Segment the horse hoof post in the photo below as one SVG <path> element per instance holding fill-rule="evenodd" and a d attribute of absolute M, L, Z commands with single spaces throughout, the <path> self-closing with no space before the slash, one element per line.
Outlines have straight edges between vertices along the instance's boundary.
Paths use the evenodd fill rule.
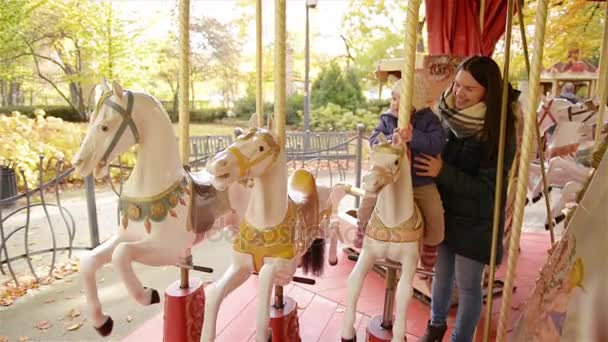
<path fill-rule="evenodd" d="M 284 296 L 283 299 L 283 308 L 277 308 L 273 305 L 271 305 L 270 314 L 270 325 L 272 340 L 272 342 L 302 342 L 299 333 L 299 325 L 296 301 L 290 297 Z"/>
<path fill-rule="evenodd" d="M 342 337 L 341 338 L 341 342 L 356 342 L 356 336 L 357 335 L 353 336 L 354 337 L 350 339 L 346 339 Z"/>
<path fill-rule="evenodd" d="M 199 342 L 203 323 L 205 300 L 204 288 L 202 280 L 194 278 L 190 278 L 188 288 L 180 288 L 180 280 L 176 281 L 167 288 L 165 292 L 164 322 L 163 337 L 163 341 L 168 342 Z"/>
<path fill-rule="evenodd" d="M 366 341 L 371 342 L 390 342 L 393 336 L 391 328 L 386 328 L 382 327 L 383 315 L 377 315 L 372 318 L 369 322 L 367 328 L 367 337 Z M 408 339 L 404 338 L 404 342 Z"/>
<path fill-rule="evenodd" d="M 104 337 L 109 336 L 113 329 L 113 323 L 114 323 L 111 317 L 108 317 L 106 321 L 99 327 L 95 328 L 98 333 L 102 336 Z"/>

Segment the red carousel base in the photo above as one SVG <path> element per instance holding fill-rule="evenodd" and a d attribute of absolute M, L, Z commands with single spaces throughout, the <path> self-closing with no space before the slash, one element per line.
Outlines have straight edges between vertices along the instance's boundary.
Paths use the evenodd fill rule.
<path fill-rule="evenodd" d="M 273 306 L 271 306 L 270 313 L 270 328 L 272 332 L 272 342 L 302 342 L 299 333 L 299 325 L 297 309 L 297 304 L 295 300 L 289 297 L 283 297 L 284 307 L 281 309 L 277 309 Z"/>
<path fill-rule="evenodd" d="M 189 288 L 185 289 L 181 289 L 179 280 L 170 285 L 165 292 L 164 323 L 163 342 L 192 342 L 199 341 L 201 333 L 203 321 L 205 301 L 204 289 L 202 280 L 194 278 L 189 280 Z"/>
<path fill-rule="evenodd" d="M 386 329 L 381 326 L 382 320 L 382 315 L 377 315 L 370 319 L 366 332 L 367 334 L 367 342 L 390 342 L 392 339 L 392 329 Z M 406 337 L 403 341 L 407 341 Z"/>

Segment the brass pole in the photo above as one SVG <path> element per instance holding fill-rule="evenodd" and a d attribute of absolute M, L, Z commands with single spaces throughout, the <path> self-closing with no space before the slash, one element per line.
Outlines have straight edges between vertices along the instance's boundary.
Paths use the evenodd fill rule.
<path fill-rule="evenodd" d="M 484 342 L 489 341 L 490 330 L 492 315 L 493 283 L 494 283 L 496 263 L 496 247 L 498 240 L 498 233 L 500 222 L 502 206 L 501 207 L 502 197 L 504 160 L 504 156 L 506 129 L 506 119 L 508 106 L 512 105 L 509 100 L 509 66 L 511 42 L 512 25 L 514 5 L 514 0 L 508 0 L 507 9 L 505 47 L 505 57 L 503 74 L 500 131 L 497 162 L 496 181 L 495 192 L 492 239 L 487 289 L 486 312 L 484 324 Z"/>
<path fill-rule="evenodd" d="M 521 148 L 521 153 L 519 162 L 518 179 L 513 212 L 513 218 L 509 246 L 507 270 L 503 292 L 503 301 L 501 306 L 497 334 L 497 341 L 501 342 L 506 340 L 506 333 L 508 325 L 510 310 L 510 305 L 517 262 L 519 254 L 518 250 L 520 238 L 523 216 L 523 210 L 525 203 L 525 199 L 527 192 L 529 165 L 530 157 L 534 136 L 535 121 L 537 121 L 536 115 L 525 115 L 523 138 Z M 535 34 L 533 48 L 534 53 L 531 66 L 529 81 L 529 94 L 526 98 L 528 102 L 527 109 L 533 111 L 537 108 L 539 101 L 539 91 L 540 75 L 542 68 L 542 61 L 544 49 L 544 40 L 548 7 L 548 0 L 538 0 L 537 5 Z"/>

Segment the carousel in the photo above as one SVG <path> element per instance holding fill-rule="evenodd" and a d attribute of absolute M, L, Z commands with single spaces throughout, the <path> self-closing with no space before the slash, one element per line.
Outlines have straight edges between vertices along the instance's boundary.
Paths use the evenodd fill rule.
<path fill-rule="evenodd" d="M 97 90 L 97 104 L 88 133 L 73 163 L 82 175 L 105 176 L 109 162 L 132 146 L 139 145 L 136 165 L 120 197 L 121 223 L 115 235 L 81 260 L 89 318 L 101 336 L 110 336 L 115 322 L 103 309 L 94 275 L 104 264 L 112 263 L 134 301 L 142 305 L 164 304 L 164 311 L 132 332 L 124 341 L 392 341 L 417 340 L 423 333 L 429 318 L 429 286 L 434 274 L 418 266 L 425 221 L 413 199 L 410 160 L 407 145 L 396 136 L 392 141 L 382 138 L 371 150 L 369 168 L 360 187 L 343 183 L 328 187 L 317 185 L 314 175 L 303 169 L 288 172 L 285 149 L 286 77 L 286 0 L 275 0 L 275 101 L 273 114 L 263 113 L 262 75 L 261 0 L 257 0 L 257 111 L 248 126 L 229 147 L 209 159 L 204 170 L 191 173 L 184 165 L 189 160 L 188 127 L 189 0 L 180 0 L 180 35 L 179 140 L 159 102 L 148 94 L 129 91 L 117 83 L 101 83 Z M 559 107 L 541 97 L 542 59 L 549 0 L 539 0 L 528 77 L 529 86 L 520 101 L 517 160 L 509 171 L 503 168 L 505 125 L 501 126 L 497 173 L 509 173 L 508 179 L 497 178 L 497 190 L 508 181 L 505 236 L 498 236 L 500 210 L 494 211 L 493 239 L 508 246 L 502 265 L 489 265 L 485 273 L 485 307 L 476 334 L 479 341 L 502 341 L 607 340 L 608 332 L 601 319 L 608 316 L 607 279 L 603 274 L 605 260 L 608 185 L 604 117 L 608 79 L 608 23 L 605 29 L 599 70 L 594 102 L 583 107 Z M 452 7 L 427 9 L 430 55 L 416 54 L 417 30 L 420 0 L 408 0 L 403 59 L 380 61 L 377 74 L 381 83 L 401 79 L 399 125 L 410 121 L 410 108 L 432 107 L 442 89 L 452 82 L 458 63 L 469 54 L 491 55 L 497 41 L 505 34 L 504 75 L 508 75 L 512 20 L 522 2 L 481 0 L 482 11 Z M 214 272 L 200 260 L 192 260 L 191 250 L 212 233 L 229 225 L 238 227 L 230 246 L 232 260 L 226 270 L 216 270 L 215 282 L 205 285 L 189 271 Z M 152 266 L 179 265 L 181 278 L 165 290 L 163 299 L 158 290 L 145 287 L 132 269 L 132 261 Z M 357 210 L 341 211 L 340 202 L 345 196 L 376 197 L 376 204 L 360 249 L 347 232 L 356 227 Z M 545 197 L 548 233 L 522 233 L 525 205 Z M 458 22 L 447 25 L 442 17 L 475 19 L 480 25 L 467 32 Z M 549 193 L 551 186 L 562 188 L 560 209 L 552 208 Z M 563 213 L 565 228 L 560 237 L 554 234 L 555 217 Z M 566 177 L 556 186 L 555 173 Z M 453 327 L 453 320 L 448 320 L 448 334 Z"/>

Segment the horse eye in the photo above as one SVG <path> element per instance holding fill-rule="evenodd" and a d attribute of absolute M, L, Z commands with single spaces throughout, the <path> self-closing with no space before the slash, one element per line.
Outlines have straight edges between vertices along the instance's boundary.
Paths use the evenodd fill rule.
<path fill-rule="evenodd" d="M 264 151 L 264 147 L 263 146 L 259 146 L 259 152 L 263 152 Z"/>
<path fill-rule="evenodd" d="M 100 127 L 102 128 L 100 129 L 104 132 L 107 132 L 109 128 L 107 127 L 109 126 L 104 125 Z"/>
<path fill-rule="evenodd" d="M 395 160 L 394 164 L 396 165 L 394 166 L 398 166 L 399 164 L 399 160 Z"/>

